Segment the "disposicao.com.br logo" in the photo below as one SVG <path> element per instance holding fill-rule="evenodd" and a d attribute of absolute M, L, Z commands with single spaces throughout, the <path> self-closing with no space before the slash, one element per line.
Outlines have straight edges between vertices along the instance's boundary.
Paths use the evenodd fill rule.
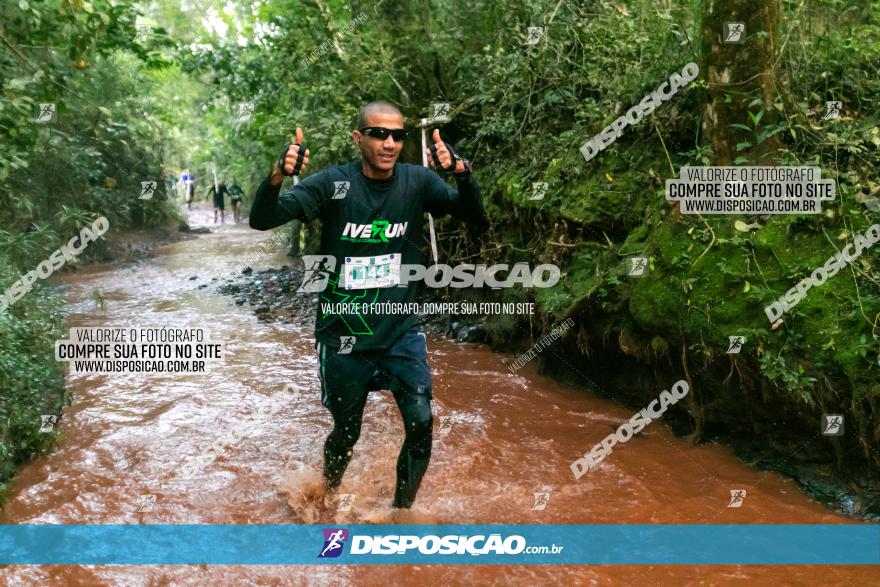
<path fill-rule="evenodd" d="M 477 555 L 560 554 L 564 547 L 553 544 L 549 546 L 528 546 L 525 538 L 520 535 L 510 535 L 503 538 L 501 534 L 493 533 L 487 536 L 482 534 L 472 535 L 428 535 L 424 536 L 412 535 L 351 535 L 350 555 L 404 555 L 410 552 L 426 555 Z M 349 536 L 347 530 L 338 528 L 324 529 L 324 545 L 318 558 L 338 557 L 344 551 L 344 544 Z"/>
<path fill-rule="evenodd" d="M 323 529 L 324 541 L 322 549 L 317 558 L 332 558 L 339 557 L 342 553 L 344 548 L 344 544 L 349 535 L 348 530 L 336 528 Z"/>

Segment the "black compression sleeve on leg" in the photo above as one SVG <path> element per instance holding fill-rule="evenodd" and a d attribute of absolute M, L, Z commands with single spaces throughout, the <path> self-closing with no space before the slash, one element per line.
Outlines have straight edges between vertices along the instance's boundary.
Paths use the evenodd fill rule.
<path fill-rule="evenodd" d="M 397 483 L 393 506 L 399 508 L 410 508 L 414 502 L 422 479 L 427 469 L 431 454 L 433 418 L 432 417 L 429 396 L 412 394 L 407 394 L 398 404 L 400 408 L 405 428 L 405 439 L 397 463 Z"/>
<path fill-rule="evenodd" d="M 332 431 L 325 441 L 324 450 L 324 476 L 330 489 L 338 487 L 352 457 L 353 449 L 360 434 L 361 422 L 359 417 L 351 417 L 345 421 L 336 423 Z"/>

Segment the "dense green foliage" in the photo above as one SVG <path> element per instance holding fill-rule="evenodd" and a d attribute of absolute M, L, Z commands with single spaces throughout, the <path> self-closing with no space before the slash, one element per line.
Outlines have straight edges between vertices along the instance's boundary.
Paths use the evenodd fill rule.
<path fill-rule="evenodd" d="M 0 414 L 3 418 L 0 424 L 0 490 L 4 487 L 3 482 L 10 478 L 18 464 L 49 445 L 55 435 L 51 433 L 39 433 L 42 414 L 58 414 L 65 402 L 62 371 L 54 365 L 54 341 L 61 337 L 61 318 L 58 298 L 51 296 L 44 290 L 36 290 L 19 301 L 14 314 L 7 311 L 0 314 L 0 384 L 2 388 L 0 399 Z M 0 289 L 5 290 L 13 280 L 5 270 L 0 278 Z M 12 263 L 11 259 L 0 253 L 0 260 L 6 268 Z"/>
<path fill-rule="evenodd" d="M 126 228 L 159 226 L 176 215 L 161 189 L 152 201 L 139 200 L 141 181 L 160 178 L 165 160 L 175 148 L 167 148 L 176 124 L 172 103 L 162 101 L 162 81 L 173 74 L 155 69 L 163 64 L 157 49 L 170 46 L 160 30 L 144 43 L 135 39 L 135 10 L 127 3 L 104 0 L 15 1 L 0 3 L 0 207 L 0 290 L 5 290 L 98 216 L 107 216 L 112 230 L 108 236 L 119 238 Z M 54 362 L 54 345 L 63 324 L 58 299 L 39 279 L 34 289 L 0 315 L 0 488 L 15 466 L 48 445 L 54 434 L 39 432 L 41 414 L 59 414 L 64 401 L 62 364 Z M 45 124 L 35 122 L 39 103 L 55 103 L 55 120 Z M 93 257 L 105 244 L 95 242 L 84 255 Z"/>
<path fill-rule="evenodd" d="M 317 168 L 354 156 L 347 137 L 356 108 L 368 99 L 385 98 L 398 103 L 410 121 L 423 117 L 431 101 L 450 101 L 455 116 L 443 134 L 474 160 L 495 228 L 483 242 L 481 261 L 557 262 L 567 270 L 562 286 L 535 293 L 546 325 L 575 314 L 580 320 L 579 346 L 586 352 L 616 339 L 618 351 L 649 365 L 665 354 L 675 358 L 679 372 L 723 361 L 714 367 L 739 374 L 733 384 L 768 391 L 812 427 L 822 411 L 844 410 L 854 415 L 865 457 L 880 437 L 878 392 L 880 295 L 875 251 L 812 293 L 773 331 L 762 310 L 878 218 L 866 205 L 876 202 L 880 136 L 874 105 L 880 100 L 880 15 L 874 2 L 783 2 L 766 94 L 743 95 L 733 86 L 724 98 L 746 104 L 729 136 L 737 144 L 737 164 L 816 165 L 839 184 L 837 198 L 820 216 L 778 216 L 763 218 L 681 216 L 664 199 L 664 179 L 677 176 L 680 166 L 714 163 L 701 123 L 708 85 L 705 74 L 587 164 L 577 148 L 690 60 L 704 65 L 702 3 L 685 1 L 666 4 L 639 0 L 628 2 L 409 2 L 362 6 L 367 20 L 350 33 L 345 27 L 362 13 L 357 4 L 274 2 L 227 21 L 249 23 L 239 31 L 247 37 L 259 21 L 271 33 L 253 45 L 213 41 L 211 47 L 186 57 L 187 69 L 205 75 L 217 92 L 217 113 L 240 101 L 253 101 L 256 117 L 248 126 L 227 126 L 224 144 L 230 160 L 243 155 L 263 170 L 295 126 L 303 126 Z M 652 273 L 647 279 L 631 280 L 625 276 L 625 257 L 642 254 L 652 258 Z M 458 236 L 445 232 L 442 255 L 450 262 L 474 253 Z M 742 356 L 726 359 L 727 335 L 746 335 L 749 344 Z M 823 120 L 826 100 L 843 100 L 844 116 L 839 120 Z M 544 26 L 544 38 L 536 45 L 524 45 L 527 26 Z M 547 198 L 529 201 L 531 183 L 548 181 Z M 712 403 L 712 385 L 707 383 L 698 403 Z M 692 405 L 692 415 L 701 429 L 702 408 Z M 506 323 L 511 337 L 524 332 L 516 324 Z M 752 31 L 756 38 L 768 38 L 768 31 Z M 317 49 L 313 63 L 301 61 Z M 756 148 L 773 143 L 772 153 Z"/>

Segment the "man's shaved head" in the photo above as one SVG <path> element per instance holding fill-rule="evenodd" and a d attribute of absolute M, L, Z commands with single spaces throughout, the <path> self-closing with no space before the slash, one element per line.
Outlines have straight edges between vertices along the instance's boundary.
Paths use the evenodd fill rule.
<path fill-rule="evenodd" d="M 374 101 L 364 105 L 359 111 L 356 120 L 356 130 L 362 129 L 368 125 L 367 119 L 371 114 L 388 115 L 396 115 L 404 118 L 399 109 L 392 103 L 385 101 Z"/>
<path fill-rule="evenodd" d="M 404 129 L 404 117 L 396 106 L 386 101 L 374 101 L 363 106 L 358 113 L 356 121 L 357 127 L 352 133 L 352 140 L 361 153 L 363 171 L 366 176 L 375 179 L 386 179 L 392 177 L 394 167 L 403 147 L 403 140 L 395 141 L 392 134 L 385 134 L 389 131 Z M 372 131 L 366 134 L 361 131 L 366 128 L 385 129 L 381 131 Z M 384 134 L 385 138 L 378 138 Z"/>

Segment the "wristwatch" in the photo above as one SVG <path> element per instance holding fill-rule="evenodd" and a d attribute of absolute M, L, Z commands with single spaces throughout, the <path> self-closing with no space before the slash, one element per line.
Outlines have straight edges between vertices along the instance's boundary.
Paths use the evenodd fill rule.
<path fill-rule="evenodd" d="M 466 159 L 460 159 L 463 165 L 463 171 L 456 173 L 452 173 L 456 177 L 465 177 L 471 175 L 472 171 L 471 163 Z"/>

